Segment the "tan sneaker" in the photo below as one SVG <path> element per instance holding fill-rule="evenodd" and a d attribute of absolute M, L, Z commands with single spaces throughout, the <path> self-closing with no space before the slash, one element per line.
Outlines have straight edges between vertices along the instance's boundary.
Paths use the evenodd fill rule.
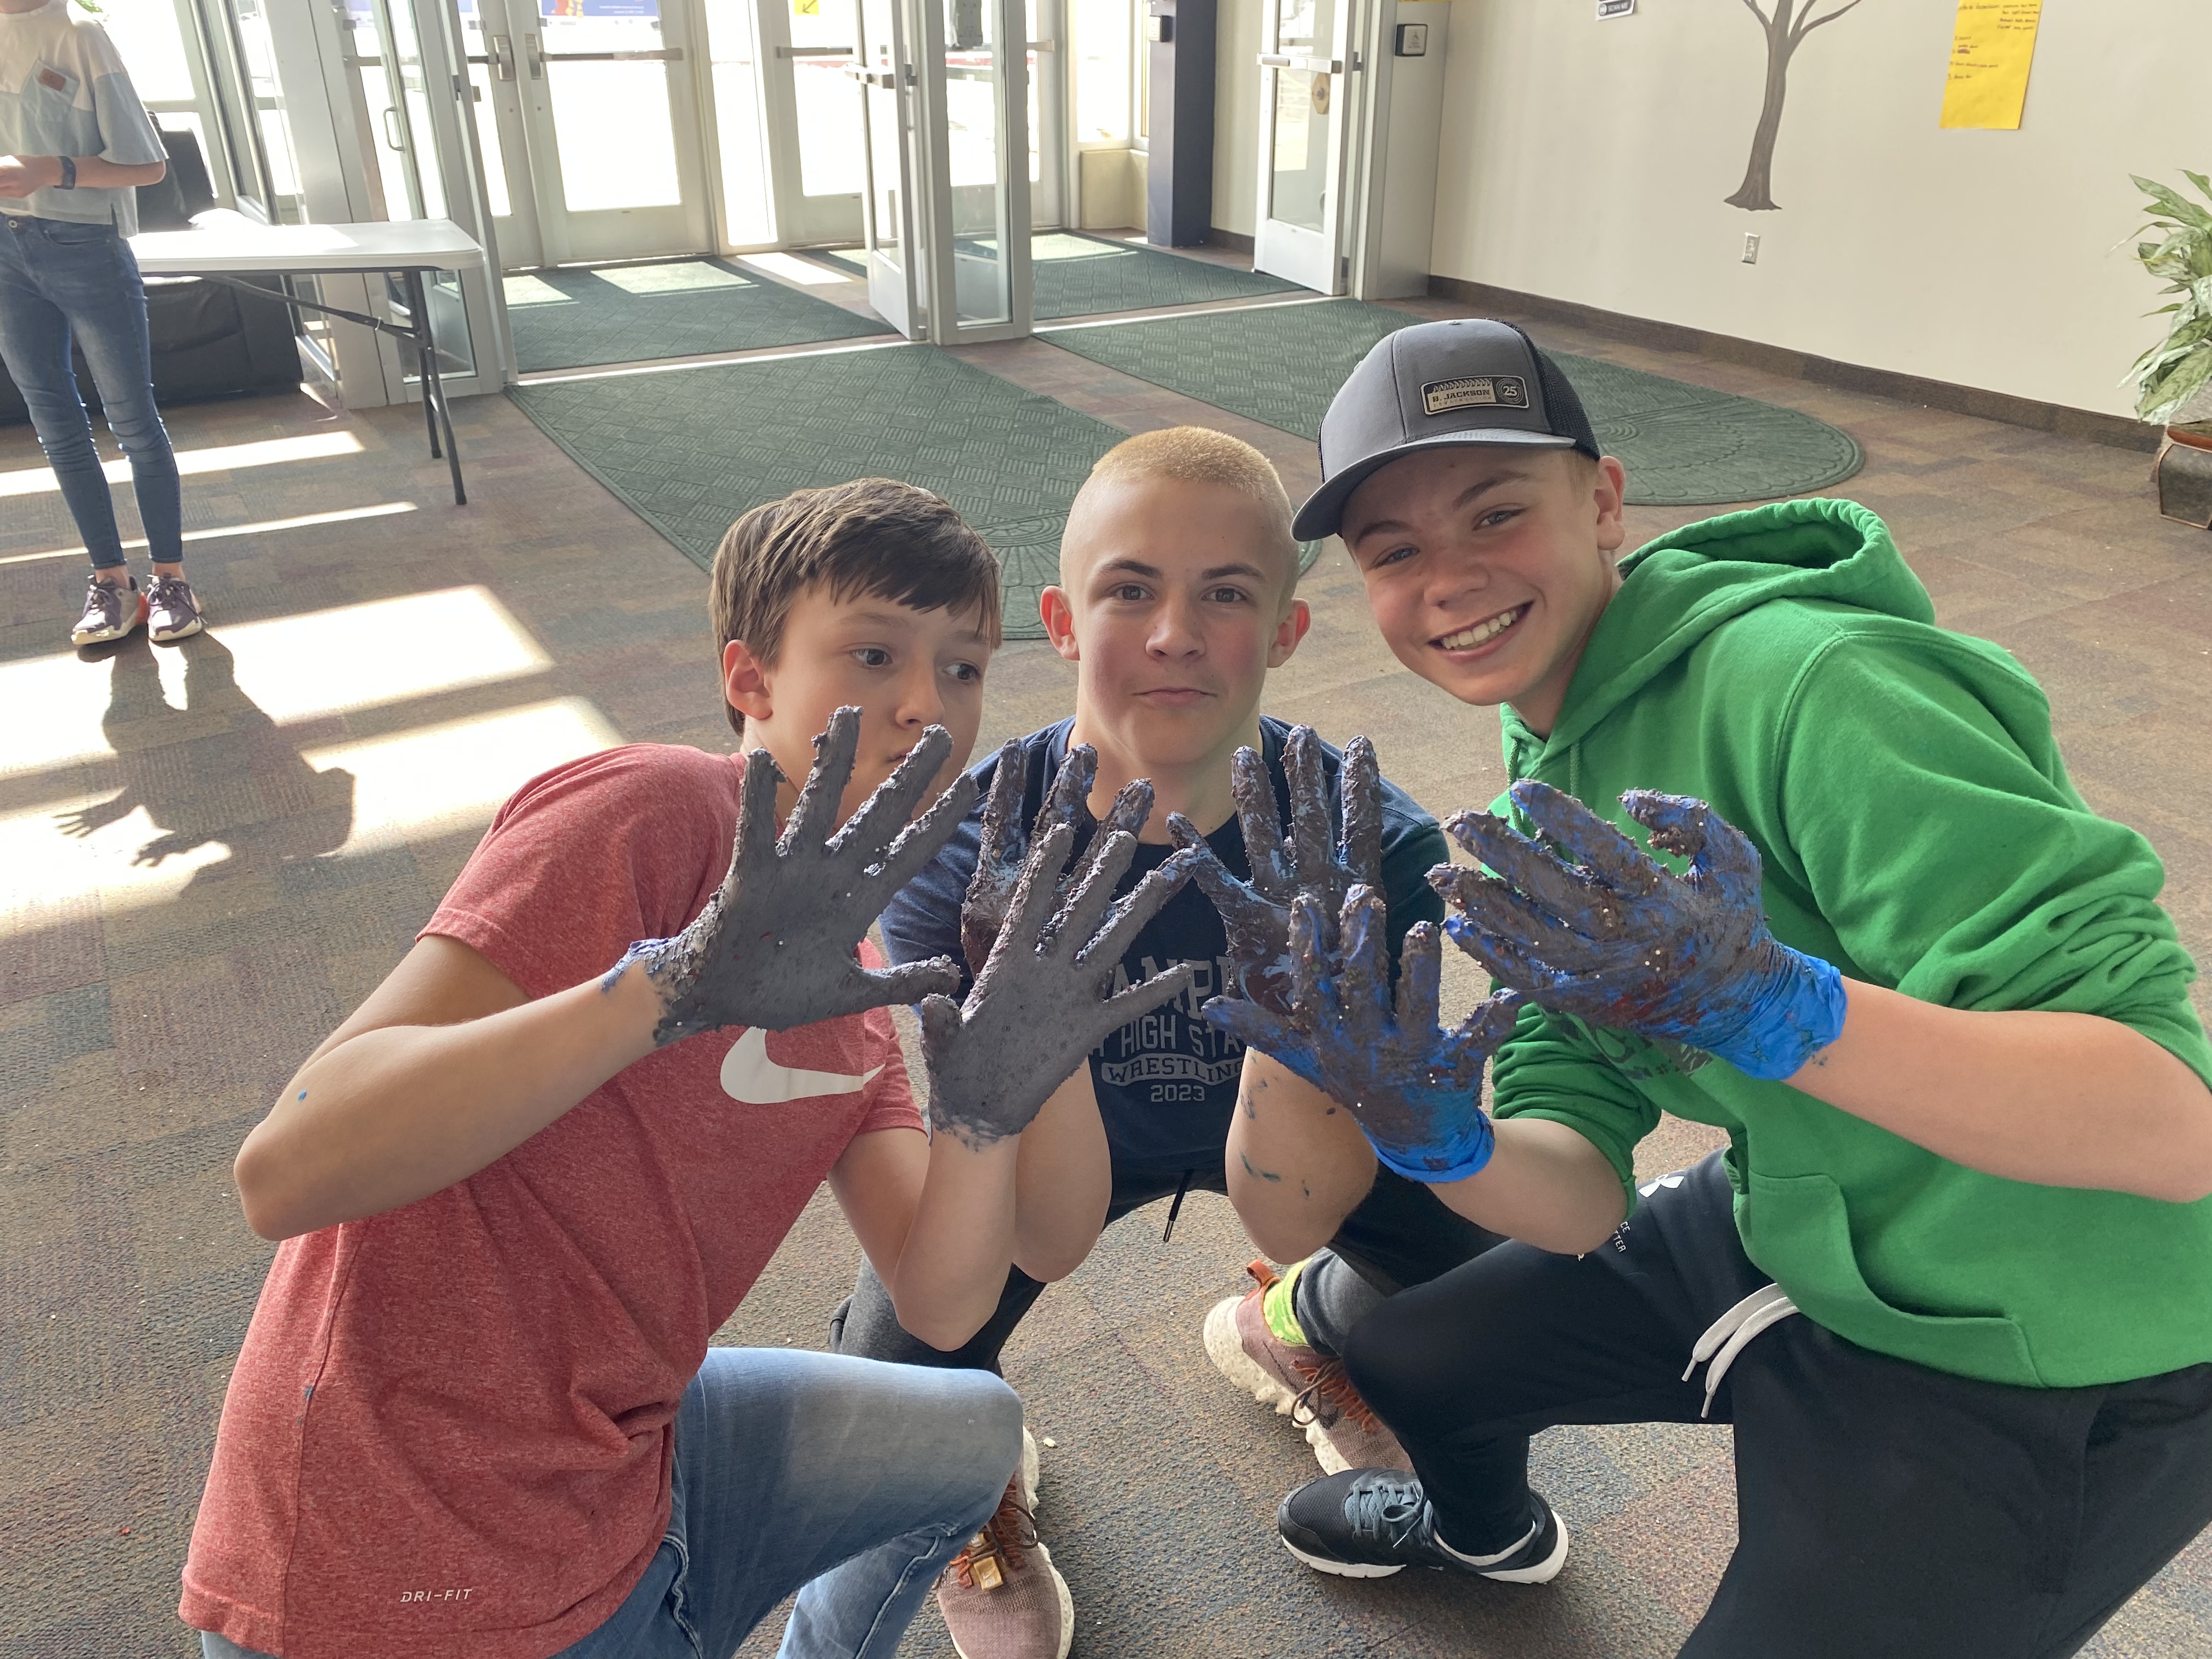
<path fill-rule="evenodd" d="M 126 585 L 102 583 L 95 575 L 91 580 L 84 611 L 72 630 L 71 641 L 77 647 L 110 642 L 125 636 L 146 622 L 149 612 L 147 596 L 140 592 L 134 578 L 126 578 Z"/>
<path fill-rule="evenodd" d="M 153 578 L 147 591 L 149 637 L 156 643 L 170 643 L 201 632 L 204 624 L 204 614 L 189 584 L 184 578 L 157 575 Z"/>
<path fill-rule="evenodd" d="M 1331 1475 L 1349 1468 L 1384 1468 L 1409 1472 L 1412 1465 L 1400 1444 L 1360 1397 L 1340 1360 L 1324 1356 L 1307 1345 L 1285 1343 L 1267 1327 L 1262 1306 L 1263 1295 L 1279 1277 L 1265 1261 L 1255 1261 L 1247 1270 L 1258 1283 L 1241 1298 L 1226 1298 L 1209 1311 L 1202 1331 L 1206 1352 L 1217 1370 L 1302 1428 L 1321 1468 Z"/>
<path fill-rule="evenodd" d="M 1024 1428 L 1023 1468 L 1015 1475 L 992 1519 L 950 1563 L 935 1588 L 938 1605 L 960 1659 L 1066 1659 L 1074 1633 L 1074 1613 L 1070 1590 L 1036 1534 L 1033 1513 L 1039 1466 L 1036 1443 Z"/>

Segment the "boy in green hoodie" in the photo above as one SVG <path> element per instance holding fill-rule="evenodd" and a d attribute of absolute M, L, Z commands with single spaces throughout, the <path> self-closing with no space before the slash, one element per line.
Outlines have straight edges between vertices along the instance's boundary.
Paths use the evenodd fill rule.
<path fill-rule="evenodd" d="M 1318 1084 L 1349 1111 L 1263 1114 L 1241 1128 L 1284 1170 L 1269 1236 L 1326 1237 L 1334 1217 L 1292 1215 L 1303 1171 L 1373 1154 L 1512 1241 L 1389 1302 L 1355 1328 L 1344 1359 L 1360 1392 L 1405 1445 L 1415 1473 L 1347 1470 L 1292 1492 L 1278 1518 L 1291 1553 L 1322 1571 L 1371 1577 L 1414 1565 L 1523 1583 L 1550 1579 L 1565 1559 L 1567 1529 L 1527 1481 L 1528 1437 L 1555 1424 L 1713 1420 L 1735 1424 L 1740 1544 L 1686 1656 L 2069 1655 L 2212 1517 L 2212 1060 L 2185 992 L 2195 969 L 2156 901 L 2163 869 L 2139 835 L 2093 814 L 2068 781 L 2038 685 L 1998 647 L 1946 631 L 1875 514 L 1844 501 L 1790 501 L 1686 526 L 1621 560 L 1623 469 L 1599 451 L 1572 388 L 1519 330 L 1474 319 L 1409 327 L 1376 345 L 1334 401 L 1321 437 L 1325 482 L 1296 521 L 1301 538 L 1341 533 L 1399 659 L 1465 703 L 1500 705 L 1510 796 L 1447 825 L 1484 867 L 1432 874 L 1458 909 L 1446 927 L 1506 988 L 1455 1033 L 1436 1029 L 1436 936 L 1417 927 L 1393 1002 L 1375 900 L 1358 890 L 1336 917 L 1303 900 L 1293 919 L 1303 983 L 1290 1018 L 1218 1000 L 1208 1018 Z M 1727 1130 L 1728 1150 L 1639 1188 L 1631 1158 L 1662 1110 Z M 1491 1116 L 1480 1110 L 1480 1072 L 1495 1050 Z M 1522 1005 L 1501 1047 L 1498 1001 Z"/>

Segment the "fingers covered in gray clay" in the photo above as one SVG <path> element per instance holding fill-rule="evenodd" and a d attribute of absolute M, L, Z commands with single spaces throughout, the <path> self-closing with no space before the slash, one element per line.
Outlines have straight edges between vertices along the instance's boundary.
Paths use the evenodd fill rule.
<path fill-rule="evenodd" d="M 732 1026 L 786 1029 L 957 988 L 959 973 L 948 958 L 882 971 L 865 969 L 855 957 L 859 942 L 897 887 L 938 849 L 964 815 L 975 793 L 973 781 L 963 775 L 920 822 L 906 822 L 951 751 L 950 734 L 933 726 L 840 833 L 836 820 L 858 744 L 859 710 L 844 707 L 817 743 L 817 759 L 787 823 L 777 833 L 776 792 L 783 776 L 765 750 L 747 756 L 731 864 L 720 889 L 690 925 L 673 938 L 635 943 L 607 981 L 635 966 L 649 975 L 664 1008 L 654 1037 L 663 1046 L 698 1032 Z"/>
<path fill-rule="evenodd" d="M 1138 932 L 1156 915 L 1188 874 L 1184 854 L 1173 855 L 1116 906 L 1112 895 L 1134 856 L 1144 816 L 1132 807 L 1115 827 L 1103 826 L 1075 872 L 1066 870 L 1076 829 L 1064 816 L 1041 830 L 1003 907 L 993 944 L 963 1003 L 933 995 L 921 1007 L 922 1040 L 933 1127 L 948 1130 L 970 1146 L 985 1147 L 1026 1127 L 1052 1094 L 1113 1030 L 1190 991 L 1193 972 L 1188 963 L 1111 994 L 1114 969 Z"/>

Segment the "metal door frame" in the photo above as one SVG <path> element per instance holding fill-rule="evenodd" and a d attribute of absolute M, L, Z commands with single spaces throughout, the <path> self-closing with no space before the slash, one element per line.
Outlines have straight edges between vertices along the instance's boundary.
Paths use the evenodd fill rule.
<path fill-rule="evenodd" d="M 1255 221 L 1254 266 L 1331 296 L 1344 295 L 1351 285 L 1352 254 L 1347 245 L 1347 232 L 1365 223 L 1350 199 L 1357 193 L 1369 144 L 1368 64 L 1374 47 L 1370 37 L 1387 6 L 1382 0 L 1336 0 L 1328 56 L 1294 57 L 1279 51 L 1280 0 L 1263 0 L 1261 48 L 1255 61 L 1262 72 Z M 1329 74 L 1336 91 L 1328 113 L 1322 226 L 1317 232 L 1273 218 L 1276 112 L 1284 69 Z"/>
<path fill-rule="evenodd" d="M 536 0 L 478 0 L 493 81 L 510 206 L 512 270 L 712 253 L 722 245 L 709 156 L 714 137 L 711 98 L 700 95 L 702 21 L 691 0 L 659 0 L 664 32 L 679 38 L 653 52 L 549 52 L 544 40 L 544 18 Z M 638 60 L 650 58 L 665 63 L 678 203 L 650 207 L 572 210 L 567 206 L 549 65 L 560 61 Z M 679 234 L 629 239 L 602 233 L 601 216 L 665 215 Z M 529 188 L 515 188 L 518 161 Z M 529 223 L 521 222 L 520 206 L 529 203 Z M 512 88 L 503 100 L 495 90 L 501 82 Z"/>

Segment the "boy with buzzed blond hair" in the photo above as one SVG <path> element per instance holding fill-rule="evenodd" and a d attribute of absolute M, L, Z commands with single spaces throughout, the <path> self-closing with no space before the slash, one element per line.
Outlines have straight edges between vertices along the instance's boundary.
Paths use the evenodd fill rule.
<path fill-rule="evenodd" d="M 1079 675 L 1074 715 L 1013 742 L 975 769 L 980 802 L 937 856 L 892 902 L 881 918 L 889 954 L 900 963 L 963 952 L 963 910 L 1008 889 L 1025 847 L 1063 822 L 1085 837 L 1118 828 L 1138 830 L 1140 843 L 1125 886 L 1173 856 L 1168 818 L 1219 861 L 1201 863 L 1210 890 L 1181 890 L 1121 957 L 1115 983 L 1136 984 L 1189 964 L 1190 992 L 1114 1033 L 1061 1083 L 1045 1112 L 1097 1125 L 1111 1185 L 1066 1194 L 1102 1227 L 1146 1204 L 1196 1188 L 1238 1195 L 1281 1181 L 1279 1172 L 1235 1151 L 1248 1124 L 1320 1098 L 1308 1084 L 1209 1026 L 1198 1012 L 1209 995 L 1239 988 L 1221 910 L 1245 918 L 1216 872 L 1268 893 L 1344 876 L 1345 858 L 1300 857 L 1283 840 L 1293 799 L 1336 798 L 1340 782 L 1373 805 L 1372 833 L 1347 854 L 1387 896 L 1393 937 L 1443 911 L 1424 874 L 1447 854 L 1437 824 L 1407 796 L 1376 779 L 1364 744 L 1346 756 L 1259 711 L 1268 671 L 1291 657 L 1309 627 L 1288 500 L 1272 464 L 1248 443 L 1202 428 L 1176 428 L 1130 438 L 1099 460 L 1069 513 L 1058 581 L 1040 598 L 1048 636 Z M 1370 1161 L 1316 1181 L 1306 1198 L 1345 1218 L 1304 1268 L 1217 1308 L 1206 1330 L 1208 1354 L 1237 1382 L 1302 1421 L 1325 1469 L 1398 1460 L 1400 1454 L 1350 1388 L 1334 1356 L 1352 1325 L 1389 1294 L 1456 1267 L 1496 1241 L 1425 1192 Z M 1073 1603 L 1034 1527 L 1035 1473 L 1018 1473 L 997 1513 L 939 1582 L 939 1607 L 964 1659 L 1062 1659 L 1073 1633 Z M 841 1352 L 915 1364 L 999 1369 L 1001 1346 L 1044 1287 L 1017 1267 L 994 1312 L 969 1342 L 942 1350 L 902 1328 L 882 1282 L 867 1266 L 832 1323 Z"/>

